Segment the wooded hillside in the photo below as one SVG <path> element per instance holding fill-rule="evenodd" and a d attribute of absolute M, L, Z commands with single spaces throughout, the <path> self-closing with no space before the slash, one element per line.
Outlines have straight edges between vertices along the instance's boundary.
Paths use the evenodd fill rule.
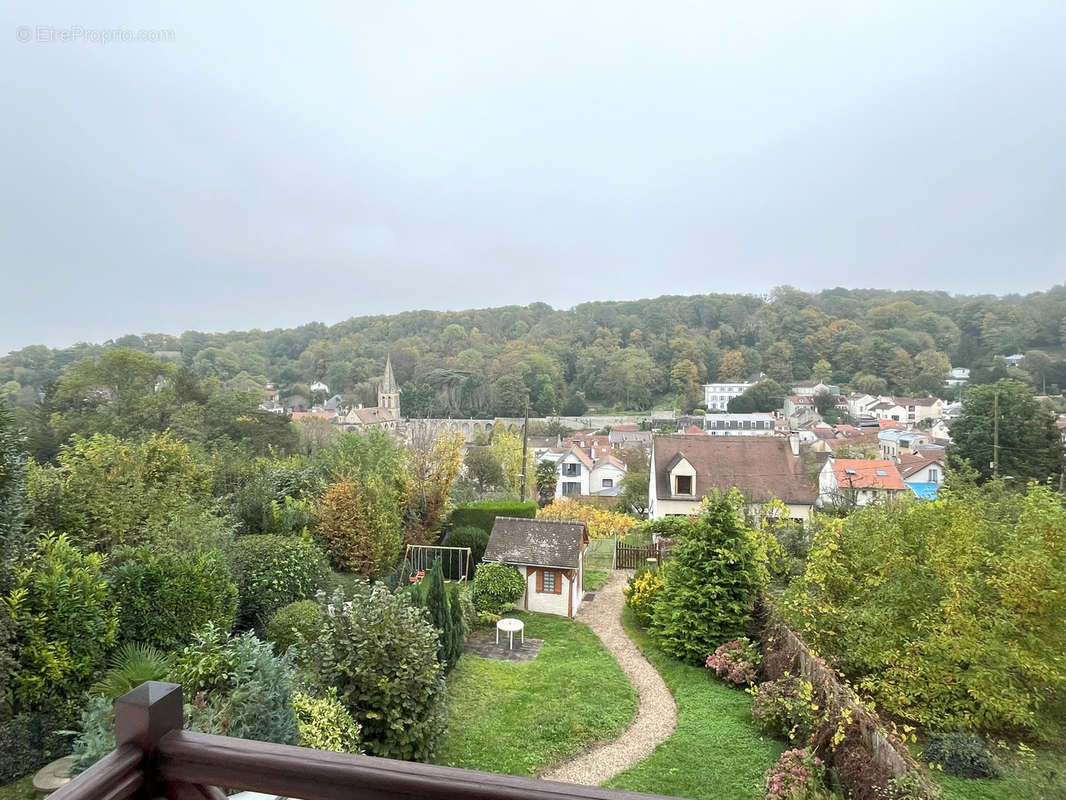
<path fill-rule="evenodd" d="M 314 322 L 297 328 L 237 332 L 128 335 L 101 345 L 81 344 L 59 350 L 31 345 L 0 359 L 0 390 L 17 405 L 32 406 L 40 395 L 63 398 L 58 379 L 76 363 L 112 348 L 129 348 L 159 355 L 222 387 L 261 392 L 273 382 L 285 396 L 299 395 L 312 400 L 309 384 L 319 379 L 351 401 L 373 405 L 386 354 L 390 352 L 407 415 L 456 416 L 518 415 L 528 391 L 534 415 L 581 414 L 589 405 L 602 409 L 645 409 L 658 404 L 686 409 L 701 402 L 700 384 L 710 380 L 740 380 L 763 372 L 782 383 L 814 377 L 855 388 L 908 394 L 939 391 L 949 366 L 971 367 L 975 383 L 1006 376 L 1009 369 L 993 357 L 1029 352 L 1024 371 L 1009 370 L 1042 391 L 1066 388 L 1066 284 L 1047 291 L 1024 296 L 953 296 L 943 292 L 832 289 L 812 294 L 781 286 L 767 298 L 749 295 L 665 296 L 649 300 L 585 303 L 568 310 L 555 310 L 543 303 L 455 312 L 414 311 L 394 315 L 353 318 L 332 326 Z"/>

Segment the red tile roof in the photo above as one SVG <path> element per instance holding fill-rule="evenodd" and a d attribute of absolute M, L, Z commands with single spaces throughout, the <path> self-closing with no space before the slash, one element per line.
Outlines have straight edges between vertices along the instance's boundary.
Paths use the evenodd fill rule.
<path fill-rule="evenodd" d="M 906 488 L 895 465 L 889 460 L 867 459 L 836 459 L 833 464 L 833 471 L 841 488 L 899 490 Z"/>

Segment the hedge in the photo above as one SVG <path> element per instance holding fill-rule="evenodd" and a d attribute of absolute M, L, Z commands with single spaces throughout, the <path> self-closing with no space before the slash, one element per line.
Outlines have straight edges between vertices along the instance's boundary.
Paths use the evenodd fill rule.
<path fill-rule="evenodd" d="M 536 517 L 537 507 L 536 502 L 506 502 L 480 501 L 456 507 L 452 512 L 449 519 L 449 528 L 453 529 L 468 526 L 474 526 L 490 533 L 497 516 L 525 518 L 532 519 Z"/>
<path fill-rule="evenodd" d="M 72 746 L 72 737 L 58 732 L 73 727 L 72 722 L 55 713 L 22 715 L 0 722 L 0 785 L 11 783 L 35 771 L 53 760 L 69 754 Z"/>

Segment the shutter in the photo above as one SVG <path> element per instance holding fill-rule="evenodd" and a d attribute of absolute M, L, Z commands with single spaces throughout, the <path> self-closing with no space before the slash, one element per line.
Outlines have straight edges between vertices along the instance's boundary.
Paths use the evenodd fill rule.
<path fill-rule="evenodd" d="M 543 571 L 539 569 L 536 570 L 536 591 L 539 593 L 543 593 Z"/>

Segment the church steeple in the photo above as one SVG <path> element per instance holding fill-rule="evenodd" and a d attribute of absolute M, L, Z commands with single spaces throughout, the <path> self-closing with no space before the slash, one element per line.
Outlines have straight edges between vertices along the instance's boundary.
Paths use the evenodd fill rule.
<path fill-rule="evenodd" d="M 384 375 L 379 391 L 378 398 L 378 407 L 391 410 L 398 414 L 399 408 L 399 388 L 396 383 L 391 363 L 391 354 L 388 354 L 386 363 Z"/>

